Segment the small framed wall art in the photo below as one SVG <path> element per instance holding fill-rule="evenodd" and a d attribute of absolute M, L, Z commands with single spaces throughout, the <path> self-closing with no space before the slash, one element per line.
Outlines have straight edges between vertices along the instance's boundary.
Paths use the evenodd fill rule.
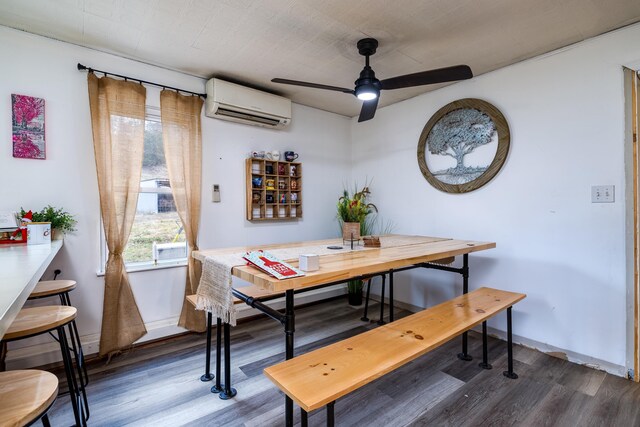
<path fill-rule="evenodd" d="M 440 109 L 429 119 L 419 138 L 417 153 L 419 167 L 424 177 L 434 187 L 446 193 L 465 193 L 478 189 L 490 181 L 501 169 L 507 157 L 510 143 L 510 133 L 508 125 L 502 113 L 493 105 L 480 99 L 468 98 L 451 102 Z"/>
<path fill-rule="evenodd" d="M 12 127 L 13 157 L 17 158 L 36 159 L 46 159 L 45 134 L 45 100 L 41 98 L 12 94 Z"/>

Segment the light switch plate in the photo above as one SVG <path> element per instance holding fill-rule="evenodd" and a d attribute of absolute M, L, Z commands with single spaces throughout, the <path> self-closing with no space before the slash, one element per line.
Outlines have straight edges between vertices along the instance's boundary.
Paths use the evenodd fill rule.
<path fill-rule="evenodd" d="M 214 184 L 213 186 L 212 193 L 212 202 L 220 202 L 220 188 L 218 184 Z"/>
<path fill-rule="evenodd" d="M 615 203 L 615 185 L 600 185 L 598 186 L 591 186 L 591 199 L 592 203 Z"/>

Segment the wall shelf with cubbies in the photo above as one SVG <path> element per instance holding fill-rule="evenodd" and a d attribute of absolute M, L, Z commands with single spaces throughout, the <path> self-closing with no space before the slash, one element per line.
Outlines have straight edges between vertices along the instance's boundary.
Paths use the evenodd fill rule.
<path fill-rule="evenodd" d="M 249 158 L 246 162 L 246 216 L 248 221 L 294 220 L 302 217 L 302 165 L 298 162 L 275 161 L 263 159 Z"/>

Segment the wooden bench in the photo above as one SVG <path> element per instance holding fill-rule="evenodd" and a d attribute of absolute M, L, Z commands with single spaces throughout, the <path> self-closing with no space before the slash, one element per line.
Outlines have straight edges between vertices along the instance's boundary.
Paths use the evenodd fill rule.
<path fill-rule="evenodd" d="M 225 400 L 235 396 L 237 393 L 235 389 L 231 387 L 230 370 L 230 330 L 229 325 L 225 323 L 223 328 L 221 319 L 217 318 L 216 339 L 216 375 L 212 374 L 210 369 L 211 343 L 212 315 L 209 311 L 207 314 L 207 324 L 206 329 L 207 333 L 205 367 L 205 372 L 200 378 L 201 381 L 210 381 L 216 378 L 216 384 L 211 388 L 211 392 L 219 394 L 220 398 Z M 280 292 L 274 293 L 253 285 L 235 288 L 241 293 L 260 301 L 278 298 L 285 295 Z M 221 352 L 222 330 L 224 329 L 225 357 L 225 384 L 221 385 Z M 186 296 L 187 301 L 196 308 L 196 294 Z M 234 304 L 240 304 L 244 302 L 241 299 L 234 297 Z"/>
<path fill-rule="evenodd" d="M 525 298 L 525 294 L 503 291 L 484 287 L 438 305 L 347 339 L 266 368 L 263 373 L 302 408 L 302 426 L 306 425 L 308 412 L 327 406 L 327 425 L 334 425 L 334 404 L 337 399 L 404 365 L 482 323 L 483 327 L 483 362 L 480 366 L 487 369 L 491 367 L 487 362 L 487 341 L 486 320 L 507 309 L 508 369 L 503 374 L 510 378 L 518 378 L 513 371 L 511 314 L 511 306 Z"/>

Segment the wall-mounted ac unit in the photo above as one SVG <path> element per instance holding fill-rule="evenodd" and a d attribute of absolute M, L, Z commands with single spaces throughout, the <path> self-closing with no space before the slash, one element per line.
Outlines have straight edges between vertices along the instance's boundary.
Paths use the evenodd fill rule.
<path fill-rule="evenodd" d="M 207 97 L 205 104 L 205 112 L 206 116 L 220 119 L 278 129 L 287 126 L 291 121 L 291 101 L 286 98 L 225 81 L 215 78 L 207 81 L 206 88 Z"/>

